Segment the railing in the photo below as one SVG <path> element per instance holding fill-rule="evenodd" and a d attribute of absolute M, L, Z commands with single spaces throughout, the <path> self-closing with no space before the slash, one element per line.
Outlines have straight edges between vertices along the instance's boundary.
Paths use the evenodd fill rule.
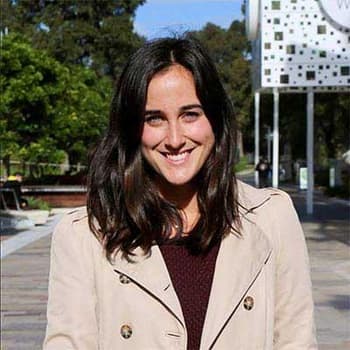
<path fill-rule="evenodd" d="M 8 188 L 0 188 L 0 210 L 10 210 L 8 209 L 22 210 L 16 193 L 14 189 Z"/>
<path fill-rule="evenodd" d="M 32 175 L 42 176 L 51 175 L 63 175 L 68 172 L 75 173 L 79 173 L 83 171 L 86 171 L 87 167 L 85 164 L 78 163 L 76 164 L 60 163 L 38 162 L 21 161 L 17 160 L 11 160 L 7 162 L 2 158 L 0 156 L 0 178 L 6 179 L 9 175 L 18 172 L 22 173 L 24 176 L 26 178 Z"/>

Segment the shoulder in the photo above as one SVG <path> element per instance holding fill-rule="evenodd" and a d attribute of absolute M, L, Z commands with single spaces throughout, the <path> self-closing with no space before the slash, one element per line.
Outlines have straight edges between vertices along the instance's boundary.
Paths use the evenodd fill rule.
<path fill-rule="evenodd" d="M 89 227 L 87 211 L 86 207 L 79 207 L 68 212 L 64 215 L 55 228 L 52 239 L 54 244 L 59 244 L 65 242 L 71 244 L 82 244 L 87 241 L 96 240 L 95 236 L 94 236 Z"/>
<path fill-rule="evenodd" d="M 256 189 L 246 184 L 242 184 L 241 189 L 241 196 L 244 196 L 244 203 L 249 203 L 242 216 L 243 222 L 248 222 L 252 223 L 262 231 L 272 244 L 278 258 L 287 256 L 286 251 L 295 251 L 295 249 L 305 252 L 305 239 L 302 227 L 290 196 L 285 192 L 281 190 L 273 188 L 260 189 Z"/>
<path fill-rule="evenodd" d="M 241 212 L 242 214 L 254 212 L 256 213 L 267 210 L 273 208 L 285 209 L 292 206 L 292 202 L 290 196 L 285 192 L 279 189 L 273 188 L 265 188 L 259 189 L 245 183 L 241 181 L 237 181 L 238 193 L 238 201 L 241 208 Z"/>
<path fill-rule="evenodd" d="M 290 196 L 289 194 L 279 189 L 271 188 L 257 189 L 241 182 L 239 185 L 239 196 L 238 194 L 241 217 L 244 221 L 248 221 L 255 224 L 257 226 L 273 241 L 279 241 L 287 236 L 288 240 L 295 235 L 296 232 L 302 232 L 299 219 Z"/>
<path fill-rule="evenodd" d="M 65 229 L 70 229 L 78 225 L 83 225 L 87 227 L 88 227 L 87 214 L 87 212 L 86 207 L 79 207 L 65 213 L 60 221 L 56 227 L 56 230 L 60 228 L 60 231 L 65 231 Z"/>
<path fill-rule="evenodd" d="M 50 256 L 50 288 L 62 288 L 71 287 L 69 292 L 74 294 L 77 289 L 84 288 L 91 288 L 94 282 L 95 275 L 99 268 L 102 261 L 103 251 L 102 245 L 98 241 L 89 228 L 86 210 L 85 208 L 78 208 L 65 214 L 57 225 L 52 236 Z"/>

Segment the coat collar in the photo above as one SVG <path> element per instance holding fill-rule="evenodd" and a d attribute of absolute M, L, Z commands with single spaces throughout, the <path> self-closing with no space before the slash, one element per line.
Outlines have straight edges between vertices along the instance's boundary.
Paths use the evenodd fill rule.
<path fill-rule="evenodd" d="M 237 180 L 238 197 L 239 209 L 240 216 L 243 217 L 252 212 L 266 203 L 270 199 L 271 195 L 271 189 L 264 188 L 262 189 L 258 189 L 243 182 L 239 180 Z"/>

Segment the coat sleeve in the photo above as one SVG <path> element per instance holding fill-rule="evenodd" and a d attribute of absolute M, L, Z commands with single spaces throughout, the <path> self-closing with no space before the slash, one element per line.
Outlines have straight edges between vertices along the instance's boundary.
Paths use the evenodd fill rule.
<path fill-rule="evenodd" d="M 274 350 L 313 350 L 317 349 L 317 344 L 315 334 L 312 291 L 309 262 L 307 250 L 303 231 L 289 195 L 280 191 L 277 195 L 273 196 L 274 205 L 274 214 L 277 232 L 278 246 L 276 261 L 275 300 Z"/>
<path fill-rule="evenodd" d="M 81 232 L 75 229 L 74 214 L 68 214 L 57 226 L 53 234 L 51 246 L 51 252 L 49 286 L 47 313 L 47 324 L 46 335 L 43 346 L 44 350 L 65 350 L 76 349 L 93 350 L 98 349 L 98 337 L 96 313 L 96 299 L 94 283 L 94 272 L 93 261 L 91 251 L 91 238 L 88 239 L 89 231 Z"/>

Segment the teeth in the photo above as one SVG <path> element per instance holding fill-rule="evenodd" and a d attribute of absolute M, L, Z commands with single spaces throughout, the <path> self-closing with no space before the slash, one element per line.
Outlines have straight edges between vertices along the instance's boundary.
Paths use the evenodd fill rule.
<path fill-rule="evenodd" d="M 171 154 L 167 153 L 166 156 L 169 159 L 173 161 L 180 161 L 184 159 L 188 153 L 187 151 L 182 153 L 176 154 Z"/>

